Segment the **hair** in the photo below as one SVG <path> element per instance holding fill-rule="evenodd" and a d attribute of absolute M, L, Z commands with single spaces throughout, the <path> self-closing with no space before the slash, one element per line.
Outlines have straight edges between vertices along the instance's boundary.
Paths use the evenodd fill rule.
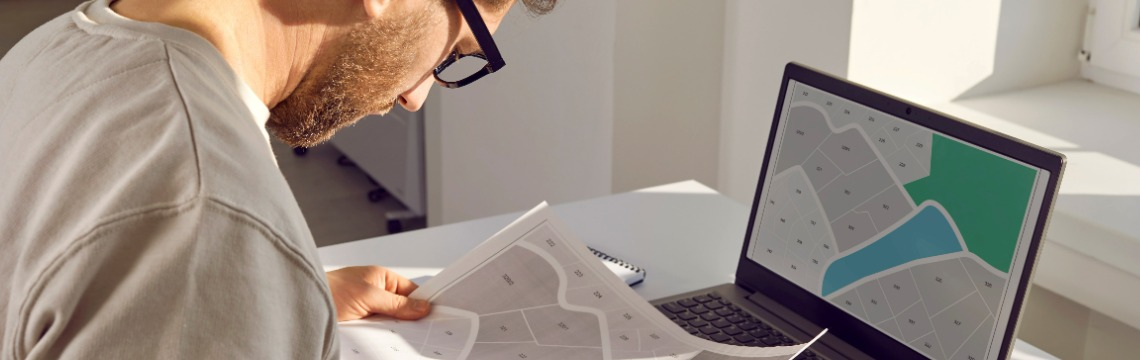
<path fill-rule="evenodd" d="M 555 6 L 558 0 L 517 0 L 524 4 L 528 11 L 530 13 L 534 15 L 543 15 L 549 13 Z M 510 5 L 513 0 L 483 0 L 490 8 L 497 9 L 501 9 L 506 6 Z"/>

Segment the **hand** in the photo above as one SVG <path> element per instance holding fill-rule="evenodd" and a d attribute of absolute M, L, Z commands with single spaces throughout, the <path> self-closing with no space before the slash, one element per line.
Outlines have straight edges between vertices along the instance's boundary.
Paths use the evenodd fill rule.
<path fill-rule="evenodd" d="M 407 279 L 385 268 L 377 266 L 359 266 L 344 268 L 326 273 L 331 294 L 336 307 L 337 321 L 361 319 L 375 313 L 390 316 L 398 319 L 413 320 L 426 316 L 430 311 L 430 305 L 426 300 L 412 299 L 406 297 L 419 286 Z"/>

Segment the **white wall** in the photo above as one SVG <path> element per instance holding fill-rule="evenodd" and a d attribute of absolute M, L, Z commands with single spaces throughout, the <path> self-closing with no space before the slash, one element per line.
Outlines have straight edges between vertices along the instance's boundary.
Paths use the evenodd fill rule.
<path fill-rule="evenodd" d="M 542 17 L 530 17 L 520 8 L 513 9 L 494 37 L 507 65 L 504 69 L 462 89 L 434 89 L 434 96 L 425 108 L 429 224 L 436 225 L 526 209 L 544 200 L 556 203 L 605 195 L 611 192 L 612 178 L 613 88 L 615 3 L 607 1 L 560 1 L 556 10 Z"/>
<path fill-rule="evenodd" d="M 525 209 L 544 199 L 555 202 L 570 201 L 685 179 L 698 179 L 741 202 L 751 203 L 784 65 L 794 60 L 844 76 L 849 48 L 851 4 L 848 0 L 769 2 L 731 0 L 722 2 L 630 0 L 618 2 L 561 2 L 554 13 L 533 19 L 515 9 L 496 36 L 508 64 L 505 70 L 462 90 L 436 90 L 426 107 L 429 223 L 435 225 Z"/>
<path fill-rule="evenodd" d="M 933 0 L 855 0 L 853 12 L 849 74 L 851 80 L 870 86 L 884 92 L 921 103 L 942 102 L 955 98 L 992 74 L 1001 1 L 985 0 L 965 0 L 948 2 Z"/>
<path fill-rule="evenodd" d="M 984 0 L 939 1 L 935 0 L 855 0 L 853 13 L 849 75 L 850 79 L 906 99 L 927 104 L 937 104 L 960 98 L 983 95 L 1055 82 L 1076 76 L 1080 68 L 1076 58 L 1083 29 L 1083 22 L 1087 0 L 1000 1 Z"/>
<path fill-rule="evenodd" d="M 720 134 L 719 180 L 716 186 L 719 191 L 742 203 L 751 204 L 753 198 L 785 64 L 793 60 L 840 76 L 846 76 L 851 24 L 852 3 L 847 0 L 765 1 L 729 0 L 726 5 L 725 46 Z"/>
<path fill-rule="evenodd" d="M 993 62 L 993 71 L 991 75 L 958 96 L 959 99 L 986 95 L 1054 83 L 1079 77 L 1080 63 L 1076 56 L 1082 45 L 1088 1 L 1084 0 L 1043 0 L 1027 1 L 1005 0 L 1001 5 Z"/>
<path fill-rule="evenodd" d="M 613 191 L 619 192 L 684 180 L 695 179 L 709 186 L 717 186 L 720 127 L 720 104 L 723 52 L 725 5 L 722 1 L 658 0 L 625 0 L 617 2 L 616 43 L 614 53 Z"/>

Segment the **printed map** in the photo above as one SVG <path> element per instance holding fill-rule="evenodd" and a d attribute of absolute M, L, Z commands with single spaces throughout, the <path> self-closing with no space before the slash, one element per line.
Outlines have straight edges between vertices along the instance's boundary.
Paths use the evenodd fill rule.
<path fill-rule="evenodd" d="M 412 322 L 377 317 L 340 324 L 341 357 L 345 359 L 683 359 L 790 359 L 812 343 L 782 347 L 760 348 L 723 345 L 694 337 L 669 320 L 609 270 L 581 243 L 565 235 L 543 204 L 539 206 L 422 285 L 412 296 L 432 300 L 434 312 L 425 319 Z"/>
<path fill-rule="evenodd" d="M 984 359 L 989 347 L 998 313 L 1035 182 L 1036 170 L 975 147 L 802 84 L 795 84 L 773 157 L 772 180 L 762 198 L 763 206 L 749 251 L 749 257 L 935 359 Z"/>

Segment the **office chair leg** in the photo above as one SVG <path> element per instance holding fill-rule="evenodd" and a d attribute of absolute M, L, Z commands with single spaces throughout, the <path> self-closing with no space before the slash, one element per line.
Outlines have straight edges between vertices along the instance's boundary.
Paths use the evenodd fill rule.
<path fill-rule="evenodd" d="M 389 234 L 395 234 L 404 231 L 404 223 L 424 220 L 424 217 L 409 210 L 400 210 L 398 211 L 390 211 L 384 214 L 387 220 L 387 229 Z M 418 226 L 423 226 L 422 224 Z"/>

